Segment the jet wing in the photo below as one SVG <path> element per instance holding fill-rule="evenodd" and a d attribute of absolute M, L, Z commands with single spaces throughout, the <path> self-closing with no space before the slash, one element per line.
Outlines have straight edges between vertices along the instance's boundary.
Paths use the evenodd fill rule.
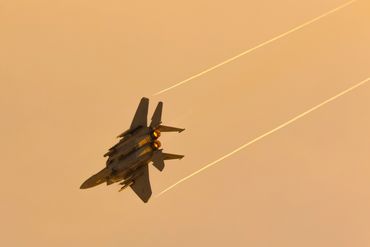
<path fill-rule="evenodd" d="M 133 190 L 145 203 L 148 202 L 149 198 L 151 197 L 152 193 L 149 177 L 149 171 L 148 164 L 147 164 L 139 168 L 137 172 L 139 173 L 138 177 L 135 179 L 134 178 L 134 183 L 131 185 L 130 186 Z"/>
<path fill-rule="evenodd" d="M 133 130 L 141 126 L 147 126 L 147 118 L 149 103 L 149 99 L 144 97 L 143 97 L 140 102 L 133 119 L 130 128 L 130 130 Z"/>

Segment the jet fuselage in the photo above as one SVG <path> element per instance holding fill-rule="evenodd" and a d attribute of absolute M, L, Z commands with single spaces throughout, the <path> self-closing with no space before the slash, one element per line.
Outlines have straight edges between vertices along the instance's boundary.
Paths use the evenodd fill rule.
<path fill-rule="evenodd" d="M 147 119 L 149 100 L 148 98 L 143 97 L 140 102 L 130 126 L 130 128 L 117 137 L 121 138 L 118 143 L 113 146 L 109 150 L 104 156 L 108 156 L 105 167 L 100 171 L 89 178 L 80 186 L 81 190 L 93 187 L 103 183 L 111 184 L 117 182 L 121 182 L 122 187 L 120 190 L 124 189 L 130 186 L 133 191 L 138 195 L 143 202 L 147 202 L 152 194 L 149 176 L 149 165 L 150 163 L 160 171 L 164 169 L 165 165 L 164 161 L 174 159 L 183 159 L 183 155 L 164 153 L 162 149 L 158 149 L 162 144 L 157 140 L 161 132 L 181 132 L 185 129 L 162 125 L 161 116 L 163 103 L 159 102 L 153 114 L 149 126 Z"/>
<path fill-rule="evenodd" d="M 117 159 L 111 163 L 110 162 L 109 168 L 112 172 L 110 177 L 115 179 L 116 181 L 120 176 L 122 179 L 126 179 L 142 165 L 145 164 L 151 160 L 154 151 L 158 149 L 159 141 L 155 141 L 145 145 L 125 156 L 121 158 Z M 157 147 L 153 145 L 158 145 Z"/>
<path fill-rule="evenodd" d="M 123 139 L 117 144 L 110 149 L 105 155 L 109 157 L 107 161 L 107 166 L 110 166 L 118 161 L 123 159 L 124 157 L 146 145 L 156 140 L 160 135 L 159 131 L 152 128 L 146 127 L 142 127 L 128 135 L 123 136 Z"/>

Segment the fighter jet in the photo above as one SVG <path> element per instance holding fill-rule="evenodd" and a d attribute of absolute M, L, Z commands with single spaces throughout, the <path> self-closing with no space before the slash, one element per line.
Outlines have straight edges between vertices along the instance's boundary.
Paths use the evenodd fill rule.
<path fill-rule="evenodd" d="M 118 143 L 109 149 L 109 151 L 103 156 L 108 156 L 106 163 L 106 167 L 99 172 L 92 176 L 83 183 L 80 188 L 83 189 L 90 188 L 105 182 L 108 185 L 119 182 L 122 186 L 120 191 L 130 186 L 137 195 L 146 203 L 152 195 L 152 192 L 149 177 L 148 164 L 151 162 L 158 170 L 162 171 L 165 165 L 163 160 L 176 159 L 183 159 L 183 155 L 164 153 L 160 143 L 158 139 L 162 132 L 182 132 L 184 129 L 162 125 L 161 119 L 163 103 L 159 102 L 151 119 L 150 125 L 147 124 L 147 119 L 149 103 L 149 99 L 143 97 L 140 102 L 133 119 L 130 128 L 118 136 L 120 139 Z"/>

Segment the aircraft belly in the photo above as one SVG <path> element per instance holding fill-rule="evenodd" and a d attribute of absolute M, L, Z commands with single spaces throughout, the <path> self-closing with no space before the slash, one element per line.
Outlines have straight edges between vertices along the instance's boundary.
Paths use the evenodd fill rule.
<path fill-rule="evenodd" d="M 152 139 L 150 135 L 145 135 L 139 137 L 133 138 L 129 141 L 115 147 L 108 152 L 107 152 L 105 156 L 109 156 L 109 160 L 118 159 L 121 157 L 128 155 L 132 152 L 143 147 L 144 146 L 148 144 L 152 141 Z"/>

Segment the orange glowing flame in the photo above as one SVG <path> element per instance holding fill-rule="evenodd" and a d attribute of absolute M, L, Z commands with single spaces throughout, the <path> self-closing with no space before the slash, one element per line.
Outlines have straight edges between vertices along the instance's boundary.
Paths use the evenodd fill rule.
<path fill-rule="evenodd" d="M 161 134 L 159 130 L 158 131 L 157 129 L 153 131 L 152 134 L 155 139 L 159 138 Z"/>
<path fill-rule="evenodd" d="M 156 139 L 153 143 L 153 147 L 156 149 L 159 149 L 161 146 L 161 142 L 157 140 Z"/>

